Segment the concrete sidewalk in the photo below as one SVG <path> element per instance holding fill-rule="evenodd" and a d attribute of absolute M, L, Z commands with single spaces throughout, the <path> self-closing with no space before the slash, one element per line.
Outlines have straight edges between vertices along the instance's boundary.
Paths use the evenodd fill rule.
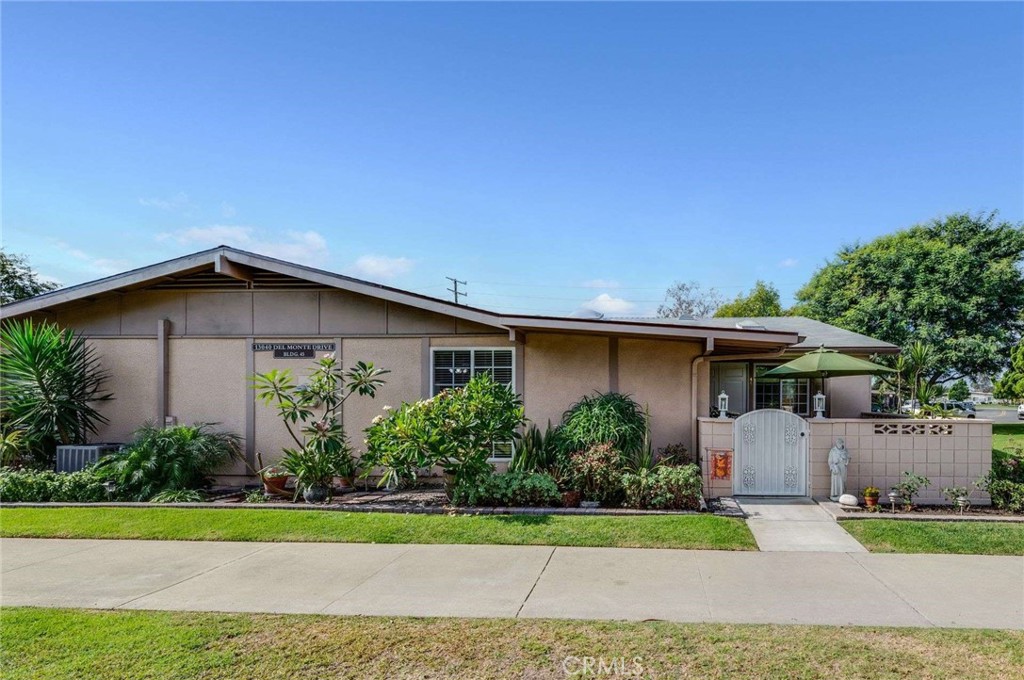
<path fill-rule="evenodd" d="M 809 498 L 773 497 L 744 497 L 735 499 L 747 518 L 747 523 L 761 551 L 837 552 L 841 553 L 868 552 L 865 548 L 838 523 L 833 516 Z"/>
<path fill-rule="evenodd" d="M 526 617 L 806 624 L 1024 628 L 1024 557 L 792 552 L 746 552 L 468 545 L 408 545 L 3 539 L 0 543 L 0 606 L 15 606 L 473 617 Z"/>

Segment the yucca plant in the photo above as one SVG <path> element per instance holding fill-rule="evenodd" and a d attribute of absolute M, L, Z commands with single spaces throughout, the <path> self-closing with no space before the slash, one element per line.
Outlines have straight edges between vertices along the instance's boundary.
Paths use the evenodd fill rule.
<path fill-rule="evenodd" d="M 0 408 L 9 419 L 5 424 L 26 431 L 26 437 L 33 445 L 46 448 L 48 453 L 54 444 L 84 443 L 89 433 L 96 433 L 98 426 L 108 421 L 94 405 L 113 397 L 102 389 L 108 374 L 102 367 L 95 351 L 82 336 L 51 323 L 23 320 L 5 324 L 0 332 Z"/>
<path fill-rule="evenodd" d="M 100 460 L 95 468 L 112 477 L 118 486 L 118 494 L 123 498 L 145 502 L 163 492 L 194 490 L 208 485 L 212 474 L 230 460 L 241 458 L 241 438 L 233 433 L 214 431 L 210 423 L 199 423 L 194 425 L 163 428 L 148 424 L 136 432 L 131 445 Z"/>

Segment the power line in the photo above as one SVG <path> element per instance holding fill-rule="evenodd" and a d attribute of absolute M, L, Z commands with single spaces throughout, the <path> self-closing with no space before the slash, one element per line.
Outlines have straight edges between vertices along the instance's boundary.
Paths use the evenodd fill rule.
<path fill-rule="evenodd" d="M 453 294 L 455 304 L 460 304 L 460 296 L 464 297 L 468 297 L 467 293 L 459 291 L 459 285 L 467 286 L 468 285 L 466 281 L 460 281 L 453 277 L 444 277 L 453 283 L 452 287 L 446 289 Z"/>

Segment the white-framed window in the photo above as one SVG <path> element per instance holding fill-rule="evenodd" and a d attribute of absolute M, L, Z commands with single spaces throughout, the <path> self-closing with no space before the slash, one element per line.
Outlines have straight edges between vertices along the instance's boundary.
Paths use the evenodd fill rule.
<path fill-rule="evenodd" d="M 431 396 L 437 395 L 445 389 L 456 388 L 466 385 L 473 376 L 488 372 L 496 382 L 506 385 L 515 390 L 514 350 L 510 348 L 445 348 L 431 348 Z M 510 461 L 514 454 L 512 442 L 495 442 L 493 446 L 492 461 Z"/>
<path fill-rule="evenodd" d="M 776 366 L 772 365 L 756 364 L 754 374 L 754 409 L 760 409 L 773 408 L 786 410 L 803 416 L 810 415 L 810 379 L 790 379 L 766 378 L 763 374 Z"/>

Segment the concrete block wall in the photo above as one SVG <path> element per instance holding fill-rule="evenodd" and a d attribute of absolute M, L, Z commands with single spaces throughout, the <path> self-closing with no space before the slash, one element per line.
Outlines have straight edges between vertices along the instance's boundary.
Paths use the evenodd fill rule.
<path fill-rule="evenodd" d="M 723 496 L 731 496 L 733 492 L 733 483 L 731 478 L 727 480 L 718 480 L 712 479 L 711 470 L 710 449 L 734 449 L 733 442 L 733 431 L 734 419 L 698 418 L 698 438 L 699 446 L 698 453 L 700 457 L 705 497 L 712 498 Z"/>
<path fill-rule="evenodd" d="M 827 496 L 830 489 L 830 474 L 827 463 L 828 453 L 837 438 L 842 437 L 851 453 L 851 461 L 848 469 L 847 488 L 859 497 L 866 486 L 877 486 L 884 494 L 899 482 L 904 470 L 928 477 L 931 483 L 915 500 L 921 504 L 946 504 L 941 489 L 953 486 L 968 487 L 974 504 L 990 504 L 989 496 L 975 487 L 975 482 L 986 475 L 991 467 L 992 443 L 992 421 L 957 419 L 931 420 L 880 420 L 834 419 L 819 421 L 812 419 L 810 423 L 810 468 L 812 496 Z"/>
<path fill-rule="evenodd" d="M 992 421 L 983 420 L 949 419 L 940 420 L 843 419 L 809 419 L 809 487 L 812 497 L 824 497 L 830 493 L 831 477 L 827 462 L 829 452 L 838 437 L 844 438 L 851 457 L 847 478 L 847 490 L 859 496 L 866 486 L 877 486 L 884 494 L 899 481 L 905 470 L 928 477 L 931 483 L 914 501 L 921 504 L 946 504 L 941 489 L 953 486 L 964 486 L 970 490 L 972 502 L 977 505 L 989 505 L 990 497 L 975 486 L 975 482 L 986 475 L 991 467 L 992 439 Z M 705 496 L 709 498 L 732 495 L 732 480 L 712 480 L 708 450 L 712 448 L 733 449 L 733 420 L 700 418 L 698 423 Z"/>

